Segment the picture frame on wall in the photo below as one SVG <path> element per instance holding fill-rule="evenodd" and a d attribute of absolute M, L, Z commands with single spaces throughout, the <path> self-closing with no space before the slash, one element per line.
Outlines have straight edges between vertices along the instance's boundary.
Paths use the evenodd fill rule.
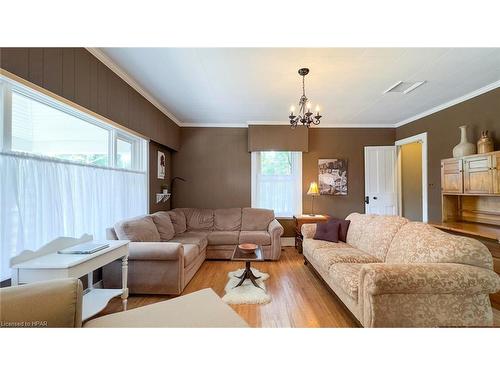
<path fill-rule="evenodd" d="M 347 161 L 346 159 L 318 159 L 318 165 L 319 175 L 318 177 L 320 194 L 324 195 L 347 196 L 348 192 Z"/>
<path fill-rule="evenodd" d="M 164 153 L 160 151 L 159 150 L 157 154 L 158 156 L 158 164 L 157 169 L 158 173 L 157 174 L 158 179 L 165 179 L 166 171 L 166 158 Z"/>

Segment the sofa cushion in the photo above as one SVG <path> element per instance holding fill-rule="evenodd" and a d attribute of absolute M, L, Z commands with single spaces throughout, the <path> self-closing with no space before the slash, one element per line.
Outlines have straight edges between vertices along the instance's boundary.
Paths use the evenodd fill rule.
<path fill-rule="evenodd" d="M 227 209 L 218 209 L 214 210 L 214 226 L 215 230 L 222 231 L 239 231 L 241 227 L 242 213 L 241 208 L 231 208 Z"/>
<path fill-rule="evenodd" d="M 239 237 L 239 242 L 240 244 L 245 243 L 251 243 L 259 245 L 270 245 L 271 243 L 271 239 L 270 234 L 266 231 L 241 231 Z"/>
<path fill-rule="evenodd" d="M 176 234 L 184 233 L 185 232 L 187 228 L 186 223 L 186 219 L 185 215 L 183 211 L 179 209 L 174 209 L 170 211 L 168 211 L 168 212 Z"/>
<path fill-rule="evenodd" d="M 187 231 L 201 231 L 212 230 L 214 225 L 214 210 L 212 209 L 184 208 L 183 211 L 186 217 Z"/>
<path fill-rule="evenodd" d="M 472 265 L 488 269 L 492 269 L 492 258 L 491 254 L 486 246 L 477 240 L 471 238 L 452 235 L 444 232 L 428 224 L 417 222 L 410 222 L 401 228 L 394 238 L 387 254 L 386 263 L 456 263 Z"/>
<path fill-rule="evenodd" d="M 317 249 L 312 252 L 312 258 L 324 269 L 328 271 L 332 264 L 341 263 L 380 263 L 381 260 L 356 248 L 350 247 L 346 243 L 346 246 L 337 248 L 326 247 Z"/>
<path fill-rule="evenodd" d="M 358 295 L 360 272 L 364 264 L 356 263 L 336 263 L 331 266 L 328 273 L 332 281 L 337 285 L 347 294 L 352 298 L 357 301 Z"/>
<path fill-rule="evenodd" d="M 115 224 L 114 227 L 117 236 L 119 240 L 129 240 L 133 242 L 160 242 L 160 235 L 154 223 L 152 218 L 149 216 L 143 216 L 139 217 L 121 221 Z"/>
<path fill-rule="evenodd" d="M 273 210 L 266 209 L 252 208 L 242 208 L 242 216 L 241 231 L 262 231 L 267 230 L 270 223 L 275 218 Z"/>
<path fill-rule="evenodd" d="M 200 253 L 200 249 L 197 245 L 193 244 L 185 244 L 183 245 L 184 249 L 184 267 L 188 266 L 189 265 L 197 258 Z"/>
<path fill-rule="evenodd" d="M 347 235 L 347 240 L 349 244 L 384 261 L 390 245 L 395 235 L 409 220 L 405 218 L 397 216 L 373 215 L 369 215 L 351 214 L 346 218 L 351 221 Z M 354 231 L 354 235 L 350 232 Z"/>
<path fill-rule="evenodd" d="M 162 211 L 155 213 L 151 215 L 153 221 L 156 226 L 160 236 L 161 241 L 167 241 L 173 238 L 175 234 L 175 230 L 169 215 L 168 212 Z"/>
<path fill-rule="evenodd" d="M 321 240 L 331 242 L 339 242 L 339 237 L 340 223 L 337 221 L 330 221 L 323 223 L 318 223 L 316 227 L 316 231 L 314 237 L 315 240 Z"/>
<path fill-rule="evenodd" d="M 208 232 L 199 232 L 189 231 L 179 234 L 175 235 L 169 242 L 174 242 L 184 244 L 193 244 L 199 246 L 201 252 L 207 247 L 208 241 Z"/>
<path fill-rule="evenodd" d="M 238 244 L 240 231 L 213 231 L 208 233 L 208 245 L 234 245 Z"/>

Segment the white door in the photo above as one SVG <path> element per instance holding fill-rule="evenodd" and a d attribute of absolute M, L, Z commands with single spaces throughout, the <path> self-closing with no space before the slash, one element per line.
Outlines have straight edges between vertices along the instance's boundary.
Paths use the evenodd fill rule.
<path fill-rule="evenodd" d="M 387 215 L 397 215 L 397 195 L 396 170 L 397 163 L 395 146 L 376 146 L 372 147 L 365 147 L 365 213 Z"/>

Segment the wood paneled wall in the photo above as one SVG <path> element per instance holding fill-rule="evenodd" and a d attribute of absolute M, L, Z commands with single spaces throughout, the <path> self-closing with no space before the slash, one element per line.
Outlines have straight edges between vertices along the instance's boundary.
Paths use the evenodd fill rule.
<path fill-rule="evenodd" d="M 84 48 L 0 48 L 0 67 L 16 75 L 48 90 L 145 136 L 156 142 L 177 151 L 180 146 L 180 127 L 175 123 Z"/>

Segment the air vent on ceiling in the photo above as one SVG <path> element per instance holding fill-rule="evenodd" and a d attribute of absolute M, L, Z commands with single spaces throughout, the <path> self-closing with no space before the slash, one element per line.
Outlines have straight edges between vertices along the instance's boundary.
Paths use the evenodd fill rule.
<path fill-rule="evenodd" d="M 384 93 L 401 93 L 406 94 L 414 90 L 426 82 L 427 81 L 399 81 L 383 92 Z"/>

